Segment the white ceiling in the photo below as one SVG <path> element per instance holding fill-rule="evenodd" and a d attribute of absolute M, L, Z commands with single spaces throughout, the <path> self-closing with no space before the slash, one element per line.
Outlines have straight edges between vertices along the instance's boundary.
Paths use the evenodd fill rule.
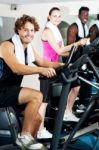
<path fill-rule="evenodd" d="M 0 4 L 18 4 L 18 5 L 24 5 L 24 4 L 33 4 L 34 3 L 66 2 L 66 1 L 77 1 L 77 0 L 0 0 Z M 83 1 L 83 0 L 80 0 L 80 1 Z M 89 0 L 87 0 L 88 2 Z M 78 0 L 79 1 L 79 0 Z"/>
<path fill-rule="evenodd" d="M 69 0 L 0 0 L 0 3 L 3 4 L 26 4 L 39 3 L 43 3 L 56 2 L 64 2 Z"/>

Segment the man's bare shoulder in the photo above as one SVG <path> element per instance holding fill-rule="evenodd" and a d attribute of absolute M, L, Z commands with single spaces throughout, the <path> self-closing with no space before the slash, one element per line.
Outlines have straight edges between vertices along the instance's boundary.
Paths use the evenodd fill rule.
<path fill-rule="evenodd" d="M 72 30 L 75 31 L 73 30 L 77 31 L 78 29 L 77 24 L 76 23 L 72 23 L 68 28 L 68 30 Z"/>
<path fill-rule="evenodd" d="M 8 41 L 5 41 L 1 43 L 0 46 L 0 57 L 2 57 L 3 58 L 5 54 L 7 55 L 9 53 L 14 52 L 14 46 L 12 42 Z"/>
<path fill-rule="evenodd" d="M 12 42 L 8 41 L 5 41 L 1 43 L 0 46 L 2 48 L 14 48 L 14 46 Z"/>
<path fill-rule="evenodd" d="M 78 32 L 78 28 L 76 24 L 77 23 L 73 23 L 68 27 L 67 32 L 68 37 L 69 35 L 72 36 L 77 34 Z"/>

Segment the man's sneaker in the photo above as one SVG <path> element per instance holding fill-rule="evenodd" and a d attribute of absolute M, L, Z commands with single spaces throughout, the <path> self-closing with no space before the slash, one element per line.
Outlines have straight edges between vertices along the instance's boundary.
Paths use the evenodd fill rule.
<path fill-rule="evenodd" d="M 39 131 L 38 131 L 37 135 L 37 139 L 51 139 L 52 138 L 52 134 L 47 130 L 46 129 L 45 127 L 44 129 L 43 129 Z"/>
<path fill-rule="evenodd" d="M 79 121 L 79 117 L 78 119 L 74 114 L 70 113 L 70 114 L 64 116 L 63 121 L 69 121 L 78 122 Z"/>
<path fill-rule="evenodd" d="M 39 143 L 37 143 L 31 135 L 21 135 L 23 136 L 18 135 L 18 138 L 16 140 L 16 144 L 21 147 L 21 149 L 25 150 L 23 149 L 34 150 L 41 150 L 43 148 L 43 144 Z"/>

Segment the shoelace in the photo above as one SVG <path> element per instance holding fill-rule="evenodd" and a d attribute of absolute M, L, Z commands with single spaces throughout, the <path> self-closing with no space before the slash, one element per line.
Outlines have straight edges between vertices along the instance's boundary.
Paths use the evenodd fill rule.
<path fill-rule="evenodd" d="M 20 137 L 19 138 L 26 144 L 27 144 L 32 141 L 34 141 L 34 138 L 30 135 L 24 135 Z"/>
<path fill-rule="evenodd" d="M 34 139 L 30 134 L 28 135 L 27 136 L 31 139 L 29 140 L 34 140 Z"/>

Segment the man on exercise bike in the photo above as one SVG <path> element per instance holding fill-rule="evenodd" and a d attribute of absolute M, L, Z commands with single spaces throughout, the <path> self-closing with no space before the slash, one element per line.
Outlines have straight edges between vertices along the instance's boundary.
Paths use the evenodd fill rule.
<path fill-rule="evenodd" d="M 19 106 L 23 106 L 23 110 L 22 108 L 24 119 L 22 129 L 22 130 L 18 136 L 16 143 L 18 145 L 22 148 L 25 148 L 23 147 L 33 150 L 39 149 L 38 150 L 42 149 L 43 145 L 40 143 L 35 142 L 34 138 L 38 129 L 42 119 L 38 111 L 41 105 L 43 97 L 40 91 L 38 91 L 34 89 L 29 88 L 20 86 L 23 76 L 24 75 L 40 74 L 49 78 L 55 76 L 56 74 L 55 70 L 53 68 L 61 67 L 64 64 L 56 62 L 56 63 L 46 61 L 39 56 L 32 46 L 31 43 L 34 37 L 34 33 L 39 30 L 39 26 L 34 17 L 31 17 L 27 15 L 23 15 L 23 16 L 17 19 L 15 23 L 15 29 L 14 27 L 15 32 L 14 36 L 12 38 L 1 43 L 0 48 L 0 106 L 5 107 L 12 106 L 15 110 L 19 108 Z M 34 63 L 39 66 L 32 66 L 31 63 Z"/>

